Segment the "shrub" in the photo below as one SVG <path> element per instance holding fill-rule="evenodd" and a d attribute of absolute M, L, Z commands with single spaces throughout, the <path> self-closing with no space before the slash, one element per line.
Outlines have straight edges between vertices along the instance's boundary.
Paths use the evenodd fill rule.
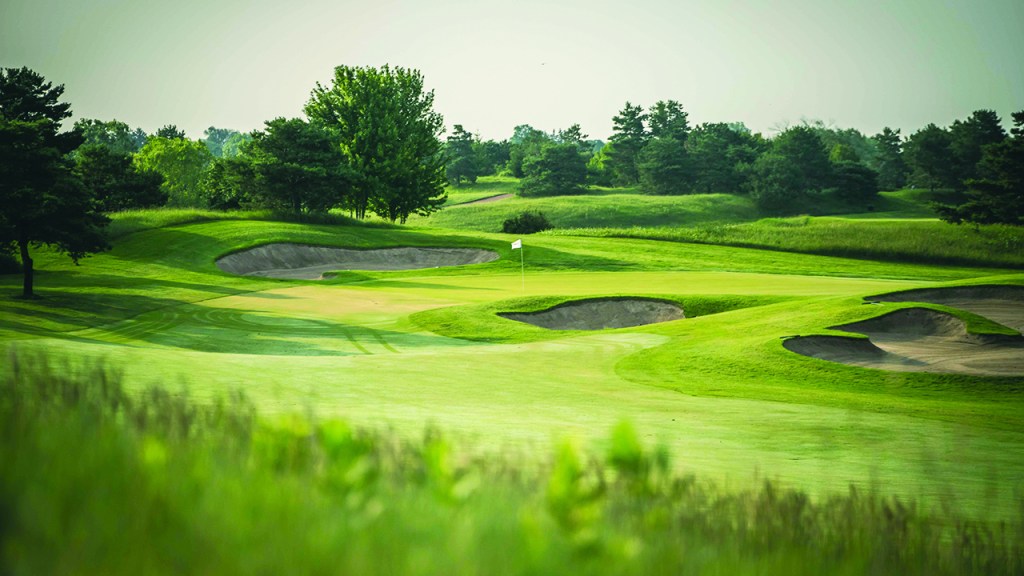
<path fill-rule="evenodd" d="M 554 227 L 541 212 L 527 211 L 519 215 L 505 220 L 502 227 L 502 232 L 510 234 L 530 234 L 554 228 Z"/>

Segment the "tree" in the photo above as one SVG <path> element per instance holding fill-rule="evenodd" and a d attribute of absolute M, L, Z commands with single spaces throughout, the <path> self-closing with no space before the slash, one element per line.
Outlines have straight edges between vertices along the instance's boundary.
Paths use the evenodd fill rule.
<path fill-rule="evenodd" d="M 905 146 L 905 154 L 907 162 L 911 169 L 911 182 L 917 185 L 928 187 L 932 192 L 938 187 L 960 188 L 960 184 L 958 180 L 950 133 L 933 124 L 929 124 L 911 135 Z"/>
<path fill-rule="evenodd" d="M 612 171 L 609 165 L 611 156 L 613 155 L 614 144 L 607 143 L 593 154 L 587 163 L 587 183 L 600 186 L 612 186 L 613 182 L 612 177 Z"/>
<path fill-rule="evenodd" d="M 586 162 L 575 144 L 549 144 L 543 148 L 538 156 L 528 158 L 524 163 L 524 177 L 520 184 L 520 196 L 541 196 L 579 194 L 585 191 L 587 173 Z"/>
<path fill-rule="evenodd" d="M 657 102 L 650 110 L 648 116 L 649 133 L 651 138 L 671 138 L 681 143 L 685 143 L 690 130 L 688 122 L 688 115 L 679 103 L 673 100 Z"/>
<path fill-rule="evenodd" d="M 201 185 L 205 193 L 207 204 L 210 208 L 225 210 L 259 206 L 263 206 L 262 200 L 257 189 L 257 178 L 256 169 L 251 159 L 246 156 L 214 158 L 204 175 Z"/>
<path fill-rule="evenodd" d="M 508 169 L 512 176 L 519 178 L 524 177 L 523 164 L 527 158 L 538 156 L 544 146 L 552 142 L 549 136 L 542 131 L 536 129 L 529 125 L 517 125 L 510 140 L 510 147 Z"/>
<path fill-rule="evenodd" d="M 737 193 L 742 189 L 746 180 L 742 167 L 753 163 L 767 145 L 759 135 L 754 135 L 741 124 L 739 128 L 723 123 L 705 123 L 694 128 L 688 136 L 686 146 L 690 156 L 694 177 L 694 188 L 704 193 L 721 192 Z"/>
<path fill-rule="evenodd" d="M 873 169 L 877 169 L 877 150 L 876 143 L 858 130 L 852 128 L 842 129 L 827 125 L 820 120 L 802 122 L 802 125 L 816 134 L 826 150 L 831 152 L 837 145 L 842 147 L 843 153 L 847 155 L 846 160 L 859 162 Z M 855 161 L 848 156 L 851 151 L 856 157 Z"/>
<path fill-rule="evenodd" d="M 324 127 L 297 118 L 291 119 L 278 118 L 267 122 L 265 131 L 254 133 L 252 142 L 247 149 L 256 175 L 256 194 L 270 207 L 287 210 L 297 214 L 304 212 L 322 212 L 343 205 L 351 179 L 344 159 L 333 135 Z"/>
<path fill-rule="evenodd" d="M 231 129 L 219 128 L 210 125 L 204 132 L 205 137 L 203 141 L 213 156 L 219 158 L 224 156 L 224 146 L 231 138 L 241 134 L 237 131 Z"/>
<path fill-rule="evenodd" d="M 119 153 L 103 145 L 92 144 L 82 146 L 76 151 L 75 158 L 77 171 L 85 187 L 91 191 L 100 209 L 107 212 L 161 206 L 167 202 L 169 195 L 162 189 L 163 177 L 155 171 L 140 170 L 135 167 L 129 154 Z"/>
<path fill-rule="evenodd" d="M 457 186 L 461 186 L 464 180 L 471 184 L 476 182 L 479 172 L 477 161 L 477 156 L 474 151 L 476 140 L 472 134 L 464 130 L 462 125 L 456 124 L 453 129 L 453 133 L 447 138 L 446 143 L 447 162 L 446 173 L 448 180 Z"/>
<path fill-rule="evenodd" d="M 638 183 L 639 178 L 637 163 L 640 152 L 646 144 L 650 137 L 645 128 L 644 123 L 648 116 L 643 111 L 642 107 L 633 105 L 627 101 L 623 109 L 613 119 L 613 133 L 609 140 L 616 146 L 608 153 L 610 167 L 616 184 L 627 186 Z"/>
<path fill-rule="evenodd" d="M 479 175 L 492 175 L 497 174 L 500 169 L 505 167 L 509 160 L 510 156 L 510 145 L 507 139 L 499 142 L 492 140 L 482 141 L 476 140 L 472 146 L 478 169 Z"/>
<path fill-rule="evenodd" d="M 9 253 L 17 248 L 22 263 L 23 279 L 23 298 L 34 298 L 34 265 L 30 250 L 34 246 L 48 245 L 67 255 L 76 263 L 85 255 L 108 249 L 102 230 L 110 221 L 96 210 L 92 197 L 74 173 L 68 154 L 82 143 L 78 132 L 59 132 L 61 122 L 71 116 L 70 104 L 58 101 L 64 92 L 63 84 L 55 87 L 36 72 L 24 67 L 19 69 L 9 68 L 0 70 L 0 249 Z"/>
<path fill-rule="evenodd" d="M 176 125 L 169 124 L 158 129 L 154 136 L 155 137 L 169 139 L 185 139 L 186 135 L 183 131 L 178 129 Z"/>
<path fill-rule="evenodd" d="M 876 145 L 877 153 L 878 185 L 881 190 L 898 190 L 905 186 L 909 170 L 903 156 L 903 147 L 900 135 L 900 131 L 885 127 L 882 132 L 872 137 Z"/>
<path fill-rule="evenodd" d="M 832 176 L 831 165 L 825 148 L 821 140 L 814 130 L 805 126 L 796 126 L 787 129 L 774 138 L 772 142 L 772 151 L 777 154 L 790 160 L 791 164 L 795 166 L 800 176 L 798 184 L 803 191 L 820 191 L 828 186 Z"/>
<path fill-rule="evenodd" d="M 999 143 L 1006 139 L 1006 133 L 1003 128 L 1001 120 L 994 110 L 976 110 L 965 121 L 955 120 L 949 131 L 951 152 L 954 158 L 957 181 L 962 183 L 968 180 L 975 179 L 979 176 L 978 165 L 982 158 L 985 146 Z"/>
<path fill-rule="evenodd" d="M 683 143 L 672 137 L 666 136 L 651 139 L 642 150 L 638 159 L 638 172 L 642 189 L 649 194 L 666 195 L 685 194 L 692 191 L 694 177 L 689 157 Z"/>
<path fill-rule="evenodd" d="M 763 155 L 754 162 L 751 168 L 750 196 L 761 211 L 771 214 L 790 214 L 798 211 L 807 197 L 806 190 L 803 186 L 804 176 L 793 160 L 774 151 Z"/>
<path fill-rule="evenodd" d="M 93 119 L 80 119 L 74 123 L 74 129 L 82 134 L 84 141 L 84 145 L 101 145 L 118 154 L 133 154 L 143 147 L 149 137 L 139 127 L 133 130 L 125 123 L 117 120 L 105 121 Z"/>
<path fill-rule="evenodd" d="M 242 152 L 243 147 L 252 140 L 252 136 L 250 134 L 242 133 L 235 133 L 227 138 L 221 146 L 221 157 L 226 158 L 231 158 L 239 156 Z"/>
<path fill-rule="evenodd" d="M 829 161 L 834 164 L 844 162 L 860 163 L 861 161 L 860 157 L 852 147 L 846 144 L 840 143 L 836 143 L 831 148 L 829 155 Z"/>
<path fill-rule="evenodd" d="M 201 185 L 204 173 L 213 158 L 207 148 L 203 143 L 183 138 L 170 139 L 161 137 L 152 137 L 147 143 L 134 157 L 134 163 L 137 169 L 156 171 L 164 177 L 163 189 L 169 197 L 168 204 L 174 206 L 204 207 L 207 203 Z"/>
<path fill-rule="evenodd" d="M 878 188 L 878 173 L 856 161 L 841 160 L 833 163 L 833 182 L 836 194 L 841 198 L 851 203 L 863 204 L 869 202 L 877 196 Z"/>
<path fill-rule="evenodd" d="M 1012 137 L 985 147 L 977 167 L 981 178 L 967 181 L 967 200 L 959 205 L 937 205 L 941 219 L 953 223 L 968 222 L 978 224 L 1000 223 L 1020 226 L 1024 225 L 1024 110 L 1013 114 L 1014 127 L 1011 131 Z"/>
<path fill-rule="evenodd" d="M 443 117 L 433 110 L 434 92 L 424 90 L 422 75 L 418 71 L 386 66 L 381 68 L 340 66 L 335 69 L 332 84 L 329 88 L 317 84 L 305 109 L 307 116 L 327 127 L 334 133 L 344 158 L 356 175 L 353 186 L 352 207 L 356 216 L 363 219 L 368 208 L 391 221 L 405 222 L 410 214 L 428 214 L 440 208 L 446 199 L 445 159 L 439 138 L 443 128 Z"/>

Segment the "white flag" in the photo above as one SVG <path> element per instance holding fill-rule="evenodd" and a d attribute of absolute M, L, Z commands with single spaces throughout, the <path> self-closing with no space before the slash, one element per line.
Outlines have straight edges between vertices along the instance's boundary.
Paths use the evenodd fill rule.
<path fill-rule="evenodd" d="M 511 249 L 521 249 L 522 247 L 522 241 L 523 240 L 519 239 L 511 243 Z"/>

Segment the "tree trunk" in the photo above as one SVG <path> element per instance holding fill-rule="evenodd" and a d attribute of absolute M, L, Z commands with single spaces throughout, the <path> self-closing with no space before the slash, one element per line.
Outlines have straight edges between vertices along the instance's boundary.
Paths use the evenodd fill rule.
<path fill-rule="evenodd" d="M 23 238 L 18 241 L 23 270 L 23 292 L 22 296 L 25 298 L 34 298 L 33 287 L 33 276 L 34 272 L 33 267 L 33 261 L 29 254 L 29 242 Z"/>

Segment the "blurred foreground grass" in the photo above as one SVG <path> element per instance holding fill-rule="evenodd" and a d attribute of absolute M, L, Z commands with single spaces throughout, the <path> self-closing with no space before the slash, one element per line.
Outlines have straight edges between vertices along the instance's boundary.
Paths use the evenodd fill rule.
<path fill-rule="evenodd" d="M 604 455 L 585 454 L 566 441 L 541 465 L 505 457 L 477 455 L 430 429 L 416 442 L 304 415 L 270 421 L 261 417 L 241 395 L 204 405 L 158 388 L 137 396 L 124 392 L 117 376 L 101 368 L 79 377 L 42 359 L 11 356 L 0 389 L 0 574 L 322 573 L 387 574 L 713 573 L 728 574 L 1019 574 L 1024 568 L 1021 520 L 999 525 L 966 521 L 951 510 L 926 510 L 879 495 L 854 492 L 820 501 L 766 483 L 756 491 L 727 492 L 699 479 L 672 475 L 666 451 L 643 446 L 629 423 L 614 428 Z"/>

